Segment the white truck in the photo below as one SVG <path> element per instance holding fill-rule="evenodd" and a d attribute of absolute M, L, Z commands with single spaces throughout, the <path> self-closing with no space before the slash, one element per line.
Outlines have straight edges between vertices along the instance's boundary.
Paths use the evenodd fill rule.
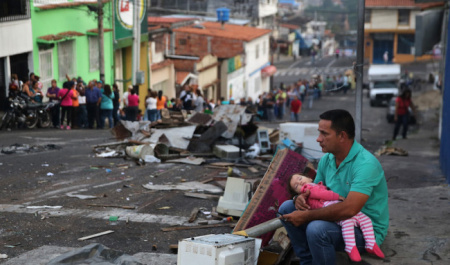
<path fill-rule="evenodd" d="M 391 98 L 398 96 L 399 92 L 399 88 L 401 75 L 401 66 L 398 64 L 385 64 L 381 65 L 370 65 L 368 73 L 369 87 L 369 91 L 370 105 L 375 106 L 381 104 L 388 104 Z"/>

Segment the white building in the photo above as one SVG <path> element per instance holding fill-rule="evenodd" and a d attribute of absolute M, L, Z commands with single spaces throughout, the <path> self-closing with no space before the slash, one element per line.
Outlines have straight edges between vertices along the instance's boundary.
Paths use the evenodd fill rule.
<path fill-rule="evenodd" d="M 33 71 L 32 54 L 33 45 L 32 36 L 32 31 L 30 15 L 30 3 L 26 0 L 2 0 L 0 16 L 0 105 L 2 109 L 5 105 L 4 103 L 8 93 L 8 87 L 13 73 L 17 74 L 20 80 L 22 80 L 29 75 L 29 73 Z"/>

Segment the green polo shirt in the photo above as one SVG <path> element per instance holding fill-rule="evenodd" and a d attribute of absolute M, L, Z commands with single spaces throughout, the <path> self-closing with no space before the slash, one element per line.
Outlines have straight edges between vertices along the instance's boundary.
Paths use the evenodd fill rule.
<path fill-rule="evenodd" d="M 362 209 L 362 212 L 368 216 L 372 221 L 378 246 L 383 242 L 388 230 L 389 222 L 388 197 L 388 190 L 384 172 L 378 160 L 358 143 L 354 141 L 351 150 L 343 162 L 342 162 L 337 169 L 334 154 L 328 153 L 322 157 L 318 165 L 317 174 L 314 182 L 317 183 L 321 181 L 333 191 L 346 198 L 350 191 L 362 193 L 370 197 Z"/>

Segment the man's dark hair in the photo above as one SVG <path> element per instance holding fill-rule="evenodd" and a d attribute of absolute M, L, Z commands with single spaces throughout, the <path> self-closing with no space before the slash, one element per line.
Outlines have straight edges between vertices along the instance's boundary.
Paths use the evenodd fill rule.
<path fill-rule="evenodd" d="M 349 112 L 345 110 L 341 109 L 337 109 L 333 110 L 330 110 L 325 112 L 320 115 L 320 119 L 327 120 L 331 121 L 331 128 L 337 132 L 338 133 L 342 132 L 342 131 L 346 132 L 349 138 L 350 139 L 354 139 L 355 135 L 355 124 L 353 118 Z"/>

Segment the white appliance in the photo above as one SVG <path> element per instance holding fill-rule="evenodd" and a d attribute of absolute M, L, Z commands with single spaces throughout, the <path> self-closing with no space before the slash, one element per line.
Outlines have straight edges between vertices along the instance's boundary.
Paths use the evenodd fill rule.
<path fill-rule="evenodd" d="M 295 123 L 280 123 L 280 141 L 287 138 L 297 143 L 303 143 L 302 155 L 306 158 L 310 160 L 318 160 L 326 153 L 323 153 L 319 143 L 316 140 L 319 135 L 318 128 L 318 123 L 310 123 L 299 122 Z"/>
<path fill-rule="evenodd" d="M 190 238 L 180 240 L 178 246 L 177 264 L 180 265 L 255 265 L 258 257 L 260 241 L 257 241 L 253 238 L 230 234 L 213 234 Z"/>
<path fill-rule="evenodd" d="M 240 178 L 228 177 L 225 188 L 224 195 L 220 197 L 217 208 L 217 212 L 227 215 L 237 216 L 241 216 L 247 205 L 249 201 L 251 189 L 251 184 Z"/>

